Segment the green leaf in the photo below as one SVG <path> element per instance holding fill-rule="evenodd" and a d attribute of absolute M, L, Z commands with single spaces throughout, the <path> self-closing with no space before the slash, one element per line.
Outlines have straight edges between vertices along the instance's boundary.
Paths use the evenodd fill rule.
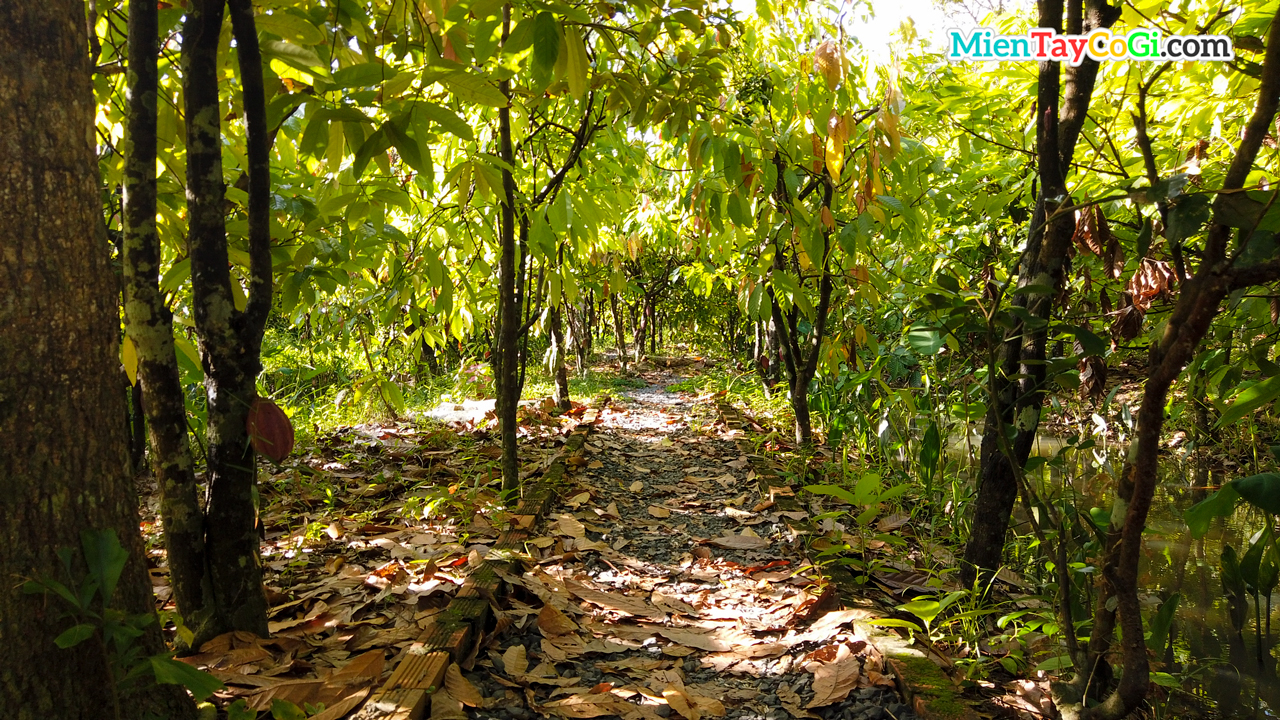
<path fill-rule="evenodd" d="M 189 690 L 198 702 L 206 699 L 216 691 L 225 687 L 217 678 L 208 673 L 164 655 L 155 655 L 150 658 L 153 673 L 157 683 L 179 685 Z"/>
<path fill-rule="evenodd" d="M 395 408 L 397 412 L 402 412 L 405 407 L 405 400 L 401 391 L 398 385 L 388 380 L 382 380 L 380 385 L 383 395 L 391 405 Z"/>
<path fill-rule="evenodd" d="M 121 545 L 115 531 L 111 529 L 103 530 L 87 530 L 81 532 L 81 543 L 90 577 L 96 581 L 101 590 L 104 603 L 109 604 L 113 601 L 115 589 L 128 558 L 128 553 Z"/>
<path fill-rule="evenodd" d="M 586 50 L 584 40 L 579 30 L 570 28 L 565 34 L 568 68 L 567 79 L 571 95 L 575 98 L 581 98 L 588 87 L 589 60 Z"/>
<path fill-rule="evenodd" d="M 484 78 L 468 72 L 462 71 L 444 76 L 441 80 L 455 96 L 464 102 L 494 107 L 503 107 L 507 105 L 507 99 L 494 85 Z"/>
<path fill-rule="evenodd" d="M 923 629 L 917 624 L 909 621 L 890 618 L 880 618 L 865 621 L 869 624 L 879 627 L 897 627 L 906 628 L 918 633 L 924 633 Z"/>
<path fill-rule="evenodd" d="M 474 140 L 474 133 L 471 126 L 458 114 L 447 108 L 428 101 L 421 101 L 415 105 L 414 113 L 418 113 L 441 126 L 445 131 L 465 140 Z"/>
<path fill-rule="evenodd" d="M 91 637 L 95 631 L 96 625 L 85 623 L 80 623 L 69 628 L 56 637 L 54 641 L 56 646 L 62 649 L 66 649 L 75 646 Z"/>
<path fill-rule="evenodd" d="M 1214 428 L 1219 428 L 1237 421 L 1259 408 L 1271 402 L 1280 396 L 1280 375 L 1276 375 L 1251 386 L 1239 394 L 1214 425 Z"/>
<path fill-rule="evenodd" d="M 1228 486 L 1232 488 L 1247 502 L 1271 514 L 1280 514 L 1280 473 L 1271 472 L 1259 474 L 1243 478 L 1238 478 L 1231 481 Z"/>
<path fill-rule="evenodd" d="M 333 73 L 332 82 L 340 88 L 364 87 L 377 85 L 390 80 L 397 74 L 395 70 L 381 63 L 361 63 L 340 69 Z"/>
<path fill-rule="evenodd" d="M 365 140 L 355 154 L 352 167 L 353 176 L 357 179 L 361 177 L 370 160 L 378 153 L 384 153 L 391 145 L 391 141 L 384 127 L 377 130 Z"/>
<path fill-rule="evenodd" d="M 272 716 L 274 720 L 306 720 L 306 713 L 295 704 L 289 701 L 273 697 L 271 709 Z"/>
<path fill-rule="evenodd" d="M 915 600 L 898 606 L 898 609 L 914 615 L 922 619 L 927 627 L 940 614 L 942 607 L 941 603 L 935 600 Z"/>
<path fill-rule="evenodd" d="M 325 64 L 313 50 L 289 42 L 272 40 L 265 40 L 260 43 L 261 51 L 265 58 L 277 59 L 292 67 L 311 74 L 328 77 L 328 70 Z"/>
<path fill-rule="evenodd" d="M 541 74 L 550 74 L 557 62 L 560 50 L 560 31 L 557 23 L 552 13 L 545 11 L 538 13 L 533 20 L 532 32 L 533 58 L 536 71 Z"/>
<path fill-rule="evenodd" d="M 1081 345 L 1086 355 L 1091 356 L 1105 356 L 1109 347 L 1109 343 L 1101 337 L 1085 327 L 1074 325 L 1069 325 L 1065 327 L 1076 339 Z"/>
<path fill-rule="evenodd" d="M 428 168 L 424 166 L 418 143 L 407 135 L 395 122 L 389 121 L 383 124 L 383 129 L 402 160 L 417 172 L 426 172 Z"/>
<path fill-rule="evenodd" d="M 1188 525 L 1192 538 L 1198 539 L 1206 534 L 1213 518 L 1229 516 L 1233 511 L 1240 496 L 1233 484 L 1229 483 L 1214 494 L 1189 508 L 1184 513 L 1184 519 Z"/>
<path fill-rule="evenodd" d="M 240 698 L 226 707 L 227 715 L 227 720 L 256 720 L 259 712 L 249 707 L 247 700 Z"/>
<path fill-rule="evenodd" d="M 277 10 L 271 14 L 265 14 L 257 15 L 254 19 L 256 29 L 277 35 L 286 40 L 303 45 L 314 45 L 324 42 L 326 38 L 325 33 L 314 24 L 302 18 L 287 12 Z"/>
<path fill-rule="evenodd" d="M 827 495 L 835 497 L 851 505 L 856 505 L 860 504 L 857 497 L 853 493 L 846 489 L 838 486 L 830 485 L 807 485 L 803 489 L 814 494 Z"/>
<path fill-rule="evenodd" d="M 1197 233 L 1211 215 L 1208 197 L 1203 194 L 1180 196 L 1171 206 L 1169 214 L 1169 223 L 1166 232 L 1169 242 L 1175 244 Z"/>
<path fill-rule="evenodd" d="M 918 352 L 925 355 L 934 355 L 944 346 L 944 338 L 940 328 L 925 325 L 921 323 L 915 323 L 908 330 L 906 334 L 906 340 L 909 345 Z"/>

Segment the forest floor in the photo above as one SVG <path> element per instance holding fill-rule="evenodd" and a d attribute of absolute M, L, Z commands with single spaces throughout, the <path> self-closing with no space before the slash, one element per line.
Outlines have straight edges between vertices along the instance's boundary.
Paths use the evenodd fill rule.
<path fill-rule="evenodd" d="M 910 720 L 917 717 L 880 645 L 904 643 L 865 622 L 889 614 L 894 600 L 841 609 L 839 593 L 807 553 L 809 509 L 782 510 L 742 449 L 743 430 L 726 427 L 712 398 L 668 391 L 682 377 L 653 365 L 640 368 L 648 386 L 619 393 L 597 413 L 581 453 L 567 455 L 564 441 L 588 409 L 583 405 L 560 417 L 537 404 L 522 408 L 522 471 L 532 483 L 557 460 L 575 469 L 504 574 L 505 594 L 488 598 L 493 619 L 471 653 L 450 670 L 424 717 L 523 720 L 539 717 L 707 718 L 826 718 Z M 450 424 L 399 422 L 340 428 L 317 437 L 316 445 L 262 484 L 263 555 L 271 605 L 270 639 L 239 633 L 216 638 L 186 660 L 215 674 L 228 688 L 217 697 L 231 718 L 267 717 L 339 720 L 358 709 L 428 630 L 494 546 L 503 529 L 526 521 L 503 508 L 496 492 L 496 437 L 470 420 Z M 985 699 L 967 704 L 1033 718 L 1047 710 L 1035 683 L 1008 692 L 989 683 Z M 167 577 L 157 548 L 154 584 L 162 604 L 168 600 Z M 903 564 L 897 577 L 910 587 L 911 566 Z M 887 526 L 890 532 L 908 532 L 900 516 Z"/>

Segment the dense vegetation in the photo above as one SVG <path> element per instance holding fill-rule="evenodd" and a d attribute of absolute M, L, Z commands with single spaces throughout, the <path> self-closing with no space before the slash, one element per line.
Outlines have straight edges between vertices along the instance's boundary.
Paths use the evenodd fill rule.
<path fill-rule="evenodd" d="M 96 0 L 83 24 L 58 26 L 90 59 L 61 68 L 73 88 L 93 83 L 98 194 L 105 234 L 119 279 L 119 356 L 128 378 L 133 463 L 146 461 L 158 484 L 180 641 L 192 647 L 232 629 L 268 635 L 257 528 L 255 454 L 246 423 L 272 398 L 302 435 L 374 417 L 408 418 L 443 401 L 495 397 L 504 497 L 520 495 L 519 399 L 551 396 L 556 407 L 626 376 L 646 357 L 707 355 L 717 367 L 688 386 L 729 392 L 780 428 L 767 446 L 818 492 L 852 491 L 870 473 L 902 489 L 883 496 L 851 495 L 859 506 L 913 497 L 912 514 L 959 557 L 960 591 L 981 609 L 1003 567 L 1052 602 L 1032 627 L 1053 643 L 1000 663 L 1007 672 L 1059 671 L 1054 697 L 1064 717 L 1121 718 L 1149 700 L 1154 684 L 1178 686 L 1169 670 L 1204 660 L 1168 631 L 1180 588 L 1143 589 L 1144 563 L 1187 564 L 1188 558 L 1143 555 L 1152 504 L 1176 499 L 1197 536 L 1239 505 L 1252 532 L 1215 558 L 1240 636 L 1253 598 L 1259 658 L 1271 648 L 1269 615 L 1280 563 L 1271 513 L 1280 513 L 1277 428 L 1267 409 L 1280 395 L 1280 218 L 1276 112 L 1280 97 L 1280 7 L 1272 0 L 1228 8 L 1205 2 L 1042 0 L 1034 13 L 995 13 L 983 21 L 997 31 L 1153 28 L 1234 38 L 1232 62 L 949 64 L 904 26 L 893 40 L 893 62 L 877 66 L 850 36 L 849 17 L 873 7 L 757 1 L 754 14 L 705 0 L 603 2 L 456 0 L 193 0 L 183 3 Z M 871 576 L 861 544 L 876 533 L 849 511 L 824 556 Z M 989 672 L 978 637 L 959 633 L 947 642 L 975 647 L 971 677 Z M 0 11 L 7 26 L 46 22 L 25 4 Z M 1184 481 L 1160 473 L 1172 447 L 1193 469 Z M 132 534 L 127 522 L 90 515 L 79 521 Z M 1076 475 L 1104 473 L 1106 485 L 1082 494 Z M 1066 440 L 1048 456 L 1034 450 L 1045 431 Z M 1120 444 L 1124 458 L 1106 461 L 1102 447 Z M 4 297 L 19 297 L 23 286 L 4 281 Z M 51 4 L 80 18 L 77 1 Z M 30 542 L 69 545 L 56 533 Z"/>

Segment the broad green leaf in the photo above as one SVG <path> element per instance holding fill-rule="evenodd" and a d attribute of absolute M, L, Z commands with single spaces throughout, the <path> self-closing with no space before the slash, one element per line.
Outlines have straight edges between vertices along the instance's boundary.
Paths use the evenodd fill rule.
<path fill-rule="evenodd" d="M 1184 519 L 1187 523 L 1192 537 L 1198 539 L 1206 534 L 1213 518 L 1229 516 L 1234 510 L 1237 503 L 1241 496 L 1236 489 L 1234 483 L 1229 483 L 1212 495 L 1184 511 Z"/>
<path fill-rule="evenodd" d="M 1214 425 L 1214 428 L 1219 428 L 1233 423 L 1241 419 L 1255 410 L 1273 401 L 1280 396 L 1280 375 L 1276 375 L 1251 386 L 1239 394 Z"/>
<path fill-rule="evenodd" d="M 447 75 L 441 79 L 454 95 L 464 102 L 495 107 L 503 107 L 507 105 L 507 99 L 496 87 L 487 80 L 477 75 L 463 71 Z"/>
<path fill-rule="evenodd" d="M 854 505 L 860 504 L 857 497 L 853 493 L 846 489 L 838 486 L 830 485 L 808 485 L 803 488 L 810 493 L 833 496 L 843 501 L 847 504 Z"/>
<path fill-rule="evenodd" d="M 397 412 L 402 412 L 405 407 L 405 399 L 398 385 L 388 380 L 382 380 L 380 385 L 383 395 Z"/>
<path fill-rule="evenodd" d="M 474 133 L 471 126 L 461 117 L 456 113 L 449 109 L 428 101 L 420 101 L 415 105 L 414 112 L 418 113 L 441 126 L 444 130 L 464 140 L 474 140 Z"/>
<path fill-rule="evenodd" d="M 921 323 L 915 323 L 907 330 L 906 339 L 909 345 L 918 352 L 925 355 L 932 355 L 937 353 L 945 343 L 941 328 L 925 325 Z"/>
<path fill-rule="evenodd" d="M 157 683 L 179 685 L 191 692 L 197 702 L 205 700 L 215 692 L 226 687 L 216 677 L 187 664 L 163 655 L 157 655 L 150 658 L 151 667 Z"/>
<path fill-rule="evenodd" d="M 328 77 L 328 70 L 325 64 L 313 50 L 290 42 L 271 40 L 265 40 L 260 43 L 260 48 L 264 57 L 277 59 L 292 67 L 314 75 Z"/>
<path fill-rule="evenodd" d="M 366 139 L 356 152 L 353 160 L 352 169 L 354 177 L 360 178 L 369 161 L 378 153 L 384 153 L 392 145 L 385 128 L 380 128 Z"/>
<path fill-rule="evenodd" d="M 81 532 L 81 544 L 89 574 L 98 584 L 101 589 L 103 601 L 109 604 L 114 601 L 114 592 L 128 558 L 128 552 L 122 546 L 115 531 L 111 529 L 103 530 L 86 530 Z"/>
<path fill-rule="evenodd" d="M 396 71 L 381 63 L 361 63 L 336 70 L 332 76 L 332 82 L 340 88 L 364 87 L 378 85 L 395 77 Z"/>
<path fill-rule="evenodd" d="M 85 623 L 81 623 L 71 627 L 57 636 L 54 641 L 55 645 L 61 649 L 66 649 L 77 645 L 91 637 L 96 629 L 95 625 Z"/>
<path fill-rule="evenodd" d="M 546 11 L 541 11 L 533 18 L 532 33 L 533 59 L 536 72 L 543 74 L 549 74 L 554 68 L 560 54 L 560 30 L 553 14 Z"/>
<path fill-rule="evenodd" d="M 932 624 L 932 622 L 938 615 L 942 609 L 941 603 L 935 600 L 925 600 L 921 599 L 912 601 L 899 606 L 898 609 L 916 616 L 922 619 L 927 626 Z"/>
<path fill-rule="evenodd" d="M 568 28 L 565 35 L 568 69 L 567 78 L 571 95 L 575 98 L 581 98 L 588 86 L 589 61 L 583 38 L 579 29 L 575 28 Z"/>
<path fill-rule="evenodd" d="M 1229 484 L 1245 501 L 1271 514 L 1280 514 L 1280 473 L 1271 472 L 1259 474 L 1243 478 L 1234 479 Z"/>
<path fill-rule="evenodd" d="M 255 25 L 258 30 L 275 34 L 288 41 L 302 45 L 313 45 L 323 43 L 326 38 L 325 33 L 314 24 L 302 18 L 284 11 L 278 10 L 270 14 L 259 14 L 254 19 Z"/>

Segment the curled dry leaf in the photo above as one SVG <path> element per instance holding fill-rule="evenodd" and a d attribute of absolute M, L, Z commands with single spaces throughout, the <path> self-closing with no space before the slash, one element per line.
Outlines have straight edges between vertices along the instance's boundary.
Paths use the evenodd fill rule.
<path fill-rule="evenodd" d="M 671 708 L 680 715 L 688 720 L 700 720 L 701 714 L 686 693 L 681 689 L 673 685 L 669 685 L 663 691 L 663 697 Z"/>
<path fill-rule="evenodd" d="M 451 663 L 446 671 L 444 681 L 445 692 L 463 704 L 472 707 L 480 707 L 483 703 L 483 697 L 478 689 L 462 675 L 459 666 L 455 663 Z"/>

